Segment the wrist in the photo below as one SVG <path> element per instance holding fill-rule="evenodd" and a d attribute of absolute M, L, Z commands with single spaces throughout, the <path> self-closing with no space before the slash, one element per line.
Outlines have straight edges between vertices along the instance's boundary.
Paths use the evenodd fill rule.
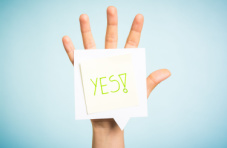
<path fill-rule="evenodd" d="M 98 122 L 97 118 L 94 123 L 94 121 L 92 121 L 93 135 L 93 143 L 92 147 L 95 148 L 106 148 L 106 147 L 110 148 L 114 148 L 118 147 L 119 148 L 123 148 L 124 146 L 124 131 L 120 129 L 116 122 L 112 122 L 113 119 L 108 119 L 102 120 L 104 119 L 99 120 L 102 122 Z"/>
<path fill-rule="evenodd" d="M 100 125 L 94 125 L 92 124 L 93 133 L 96 133 L 104 135 L 108 135 L 112 134 L 110 135 L 115 134 L 123 134 L 124 132 L 124 131 L 120 129 L 118 125 L 104 125 L 106 126 Z"/>

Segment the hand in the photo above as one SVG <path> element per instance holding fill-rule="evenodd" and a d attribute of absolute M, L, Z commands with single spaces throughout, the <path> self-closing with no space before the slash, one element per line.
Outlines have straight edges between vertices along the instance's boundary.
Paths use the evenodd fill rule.
<path fill-rule="evenodd" d="M 115 147 L 124 147 L 124 135 L 114 120 L 115 119 L 92 119 L 93 133 L 93 147 L 110 147 L 108 148 Z M 112 49 L 117 48 L 118 34 L 118 22 L 117 9 L 110 5 L 107 9 L 107 27 L 105 41 L 105 49 Z M 125 48 L 137 48 L 139 44 L 142 29 L 143 25 L 144 19 L 143 15 L 137 14 L 134 19 L 130 32 L 125 45 Z M 84 48 L 87 50 L 96 48 L 96 44 L 92 35 L 90 25 L 89 18 L 86 14 L 82 14 L 79 19 L 83 41 Z M 150 74 L 147 78 L 147 98 L 153 89 L 162 81 L 169 77 L 172 74 L 166 69 L 160 69 Z M 74 46 L 71 40 L 68 36 L 64 36 L 62 40 L 65 49 L 72 64 L 74 64 Z"/>

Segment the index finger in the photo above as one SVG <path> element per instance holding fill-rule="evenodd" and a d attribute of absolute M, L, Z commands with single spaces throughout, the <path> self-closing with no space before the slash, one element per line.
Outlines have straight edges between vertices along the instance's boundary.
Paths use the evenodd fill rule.
<path fill-rule="evenodd" d="M 125 48 L 137 48 L 139 44 L 141 33 L 143 26 L 144 18 L 142 14 L 137 14 L 134 19 L 129 35 L 126 42 Z"/>

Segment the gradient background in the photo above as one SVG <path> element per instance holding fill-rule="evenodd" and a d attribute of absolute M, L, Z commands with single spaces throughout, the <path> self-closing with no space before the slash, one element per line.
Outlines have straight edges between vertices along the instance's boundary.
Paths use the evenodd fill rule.
<path fill-rule="evenodd" d="M 104 48 L 104 42 L 106 27 L 106 8 L 110 5 L 116 6 L 118 10 L 119 22 L 119 48 L 123 48 L 134 17 L 138 13 L 142 13 L 145 18 L 145 22 L 139 47 L 147 47 L 147 75 L 153 71 L 162 68 L 167 68 L 172 72 L 172 76 L 156 88 L 151 95 L 148 102 L 149 118 L 134 118 L 130 120 L 125 130 L 125 139 L 126 147 L 137 148 L 220 148 L 227 147 L 227 27 L 227 0 L 192 0 L 188 1 L 172 0 L 156 0 L 145 1 L 141 0 L 119 1 L 94 0 L 72 1 L 46 1 L 42 0 L 32 1 L 20 1 L 0 0 L 0 65 L 1 69 L 0 80 L 0 147 L 5 148 L 58 148 L 91 147 L 92 129 L 89 120 L 74 121 L 73 68 L 64 50 L 61 39 L 65 35 L 70 35 L 77 50 L 83 48 L 79 23 L 79 15 L 85 13 L 89 14 L 93 34 L 98 48 Z"/>

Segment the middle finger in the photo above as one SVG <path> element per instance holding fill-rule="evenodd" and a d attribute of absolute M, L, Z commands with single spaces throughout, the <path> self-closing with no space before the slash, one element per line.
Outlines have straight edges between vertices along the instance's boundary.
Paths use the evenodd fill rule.
<path fill-rule="evenodd" d="M 105 48 L 108 49 L 113 48 L 117 48 L 118 34 L 118 22 L 117 9 L 115 7 L 111 6 L 110 5 L 107 9 L 107 27 L 105 41 Z"/>

